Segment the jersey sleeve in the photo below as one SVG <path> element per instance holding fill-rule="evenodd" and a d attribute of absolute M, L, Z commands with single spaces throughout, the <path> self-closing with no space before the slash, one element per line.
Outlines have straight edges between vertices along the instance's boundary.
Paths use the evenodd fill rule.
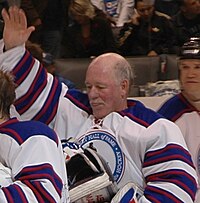
<path fill-rule="evenodd" d="M 32 57 L 30 53 L 26 50 L 24 46 L 20 46 L 9 50 L 3 53 L 0 49 L 0 66 L 4 71 L 8 71 L 12 72 L 15 78 L 15 82 L 17 86 L 16 91 L 16 100 L 14 104 L 15 108 L 11 113 L 13 113 L 12 117 L 14 116 L 22 120 L 34 120 L 42 122 L 48 125 L 55 130 L 60 138 L 67 138 L 68 135 L 72 136 L 75 134 L 74 129 L 79 129 L 83 121 L 88 115 L 88 108 L 84 105 L 79 105 L 82 101 L 80 96 L 81 92 L 75 90 L 71 91 L 74 93 L 68 93 L 68 88 L 65 84 L 61 83 L 58 79 L 46 71 L 45 67 L 36 59 Z M 0 48 L 3 48 L 2 44 L 2 40 L 0 43 Z M 68 123 L 73 121 L 74 125 L 68 124 Z M 79 118 L 75 119 L 72 118 Z"/>
<path fill-rule="evenodd" d="M 190 203 L 194 202 L 197 186 L 197 176 L 191 157 L 190 153 L 189 153 L 183 137 L 178 127 L 173 123 L 165 119 L 160 118 L 150 125 L 146 126 L 134 127 L 137 124 L 132 123 L 129 119 L 124 122 L 125 126 L 120 134 L 119 139 L 120 145 L 124 150 L 125 154 L 133 163 L 137 165 L 137 169 L 142 173 L 144 180 L 144 185 L 139 185 L 144 188 L 144 195 L 139 199 L 139 203 L 150 202 L 185 202 Z"/>
<path fill-rule="evenodd" d="M 60 96 L 61 95 L 62 87 L 61 83 L 54 77 L 50 74 L 48 74 L 46 70 L 40 62 L 33 58 L 29 52 L 25 50 L 25 46 L 19 46 L 0 54 L 1 67 L 4 71 L 8 71 L 12 73 L 15 78 L 15 82 L 17 86 L 16 91 L 16 100 L 14 104 L 16 110 L 19 114 L 23 120 L 37 120 L 47 124 L 51 123 L 56 115 Z M 67 89 L 67 86 L 64 87 Z"/>

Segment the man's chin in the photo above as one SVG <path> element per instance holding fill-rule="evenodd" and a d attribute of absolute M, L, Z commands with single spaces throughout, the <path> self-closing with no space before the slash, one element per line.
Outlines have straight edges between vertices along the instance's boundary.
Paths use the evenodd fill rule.
<path fill-rule="evenodd" d="M 197 89 L 193 90 L 190 90 L 189 92 L 189 90 L 186 92 L 187 91 L 183 92 L 183 93 L 185 97 L 190 99 L 194 101 L 199 101 L 200 99 L 200 94 L 199 90 L 195 90 Z"/>
<path fill-rule="evenodd" d="M 94 117 L 97 119 L 102 119 L 104 116 L 102 114 L 96 113 L 93 112 Z"/>
<path fill-rule="evenodd" d="M 107 114 L 101 110 L 93 110 L 93 114 L 95 118 L 100 119 L 104 118 Z"/>

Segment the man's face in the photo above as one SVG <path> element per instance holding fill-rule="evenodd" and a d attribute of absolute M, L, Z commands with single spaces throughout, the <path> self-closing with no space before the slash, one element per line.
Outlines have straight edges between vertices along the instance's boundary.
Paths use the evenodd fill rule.
<path fill-rule="evenodd" d="M 141 1 L 137 2 L 137 6 L 136 6 L 138 14 L 139 14 L 144 21 L 149 21 L 151 18 L 153 14 L 154 8 L 154 6 L 153 5 L 147 4 L 143 2 L 139 2 Z"/>
<path fill-rule="evenodd" d="M 180 72 L 180 80 L 183 90 L 183 92 L 189 96 L 191 100 L 192 99 L 200 99 L 200 60 L 198 59 L 183 59 L 185 60 L 180 60 L 179 66 Z"/>
<path fill-rule="evenodd" d="M 197 15 L 200 14 L 200 0 L 185 0 L 184 2 L 184 6 L 182 7 L 183 11 L 189 14 Z"/>
<path fill-rule="evenodd" d="M 120 83 L 117 79 L 115 75 L 114 70 L 108 65 L 103 64 L 99 63 L 95 63 L 91 68 L 90 66 L 86 74 L 86 82 L 85 80 L 88 95 L 93 112 L 94 117 L 100 119 L 98 118 L 103 118 L 110 113 L 114 111 L 119 111 L 124 109 L 124 105 L 123 100 L 125 92 L 122 85 Z"/>

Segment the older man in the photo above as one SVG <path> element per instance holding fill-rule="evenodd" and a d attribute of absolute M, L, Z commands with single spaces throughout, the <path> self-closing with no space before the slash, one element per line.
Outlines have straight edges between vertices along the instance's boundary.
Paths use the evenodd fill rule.
<path fill-rule="evenodd" d="M 15 106 L 22 119 L 29 119 L 38 120 L 47 124 L 51 127 L 55 129 L 61 139 L 76 138 L 83 148 L 91 144 L 104 158 L 110 167 L 115 180 L 120 188 L 124 186 L 129 182 L 133 182 L 143 189 L 143 196 L 134 196 L 138 202 L 185 202 L 189 203 L 194 201 L 196 190 L 196 173 L 181 132 L 175 124 L 162 117 L 158 114 L 146 108 L 139 101 L 127 100 L 129 88 L 132 82 L 133 75 L 129 63 L 120 55 L 113 53 L 104 54 L 94 59 L 88 68 L 85 81 L 88 94 L 86 95 L 80 92 L 73 90 L 69 90 L 67 86 L 58 82 L 58 80 L 51 75 L 47 73 L 37 60 L 36 60 L 25 50 L 24 44 L 35 27 L 26 27 L 26 18 L 22 10 L 12 6 L 7 13 L 4 9 L 2 14 L 5 22 L 4 37 L 1 42 L 2 52 L 0 56 L 1 67 L 5 70 L 11 71 L 15 76 L 15 80 L 18 86 L 16 89 L 17 98 Z M 92 202 L 97 202 L 97 197 L 93 196 Z"/>

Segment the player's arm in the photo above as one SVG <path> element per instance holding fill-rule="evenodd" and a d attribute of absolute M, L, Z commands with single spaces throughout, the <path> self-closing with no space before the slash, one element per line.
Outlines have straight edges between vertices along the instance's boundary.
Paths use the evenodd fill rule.
<path fill-rule="evenodd" d="M 144 160 L 142 170 L 146 181 L 146 185 L 144 195 L 139 202 L 145 202 L 145 199 L 147 199 L 151 202 L 157 201 L 162 202 L 185 202 L 190 203 L 194 202 L 196 192 L 197 188 L 197 177 L 193 163 L 191 157 L 179 128 L 171 122 L 163 119 L 159 119 L 155 124 L 147 129 L 146 136 L 145 140 L 143 140 L 146 146 L 144 155 Z"/>
<path fill-rule="evenodd" d="M 134 168 L 132 174 L 135 173 L 135 178 L 134 182 L 142 188 L 144 192 L 142 196 L 137 199 L 138 203 L 153 202 L 172 202 L 170 203 L 185 202 L 190 203 L 194 202 L 197 186 L 197 175 L 189 152 L 180 130 L 175 124 L 163 118 L 159 118 L 150 122 L 150 117 L 144 121 L 142 120 L 136 119 L 137 125 L 130 123 L 133 121 L 128 119 L 125 123 L 130 127 L 125 130 L 127 131 L 122 130 L 120 136 L 118 136 L 119 142 L 122 147 L 125 154 L 133 163 Z M 138 125 L 139 122 L 142 125 Z"/>
<path fill-rule="evenodd" d="M 41 64 L 35 59 L 31 56 L 29 52 L 25 50 L 25 43 L 31 33 L 34 29 L 34 27 L 27 28 L 26 17 L 23 11 L 16 7 L 10 7 L 9 11 L 3 10 L 2 15 L 5 22 L 3 37 L 0 43 L 1 50 L 0 59 L 0 67 L 4 70 L 9 71 L 13 73 L 15 77 L 15 82 L 17 86 L 16 91 L 16 98 L 15 105 L 17 112 L 21 115 L 22 119 L 29 120 L 31 119 L 38 120 L 47 124 L 48 124 L 52 121 L 56 114 L 60 95 L 61 91 L 61 83 L 55 78 L 50 74 L 48 74 Z"/>

